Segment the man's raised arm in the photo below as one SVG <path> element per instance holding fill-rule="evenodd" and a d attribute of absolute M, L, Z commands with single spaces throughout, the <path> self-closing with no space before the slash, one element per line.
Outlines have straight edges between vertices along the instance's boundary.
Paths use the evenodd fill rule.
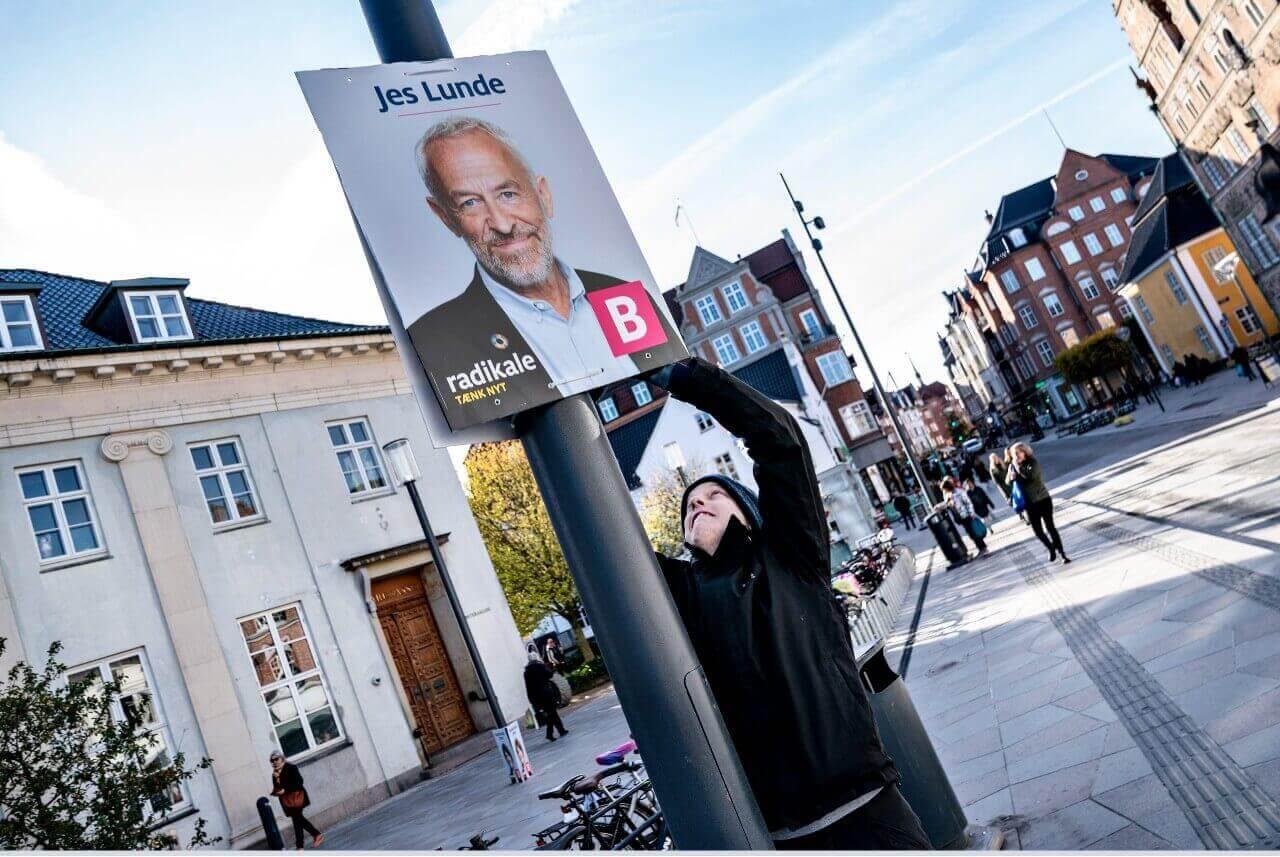
<path fill-rule="evenodd" d="M 765 532 L 772 543 L 790 554 L 796 568 L 811 569 L 826 578 L 829 565 L 828 532 L 825 513 L 811 459 L 799 424 L 788 411 L 736 377 L 696 357 L 662 369 L 650 379 L 676 397 L 705 411 L 745 443 L 753 462 Z"/>

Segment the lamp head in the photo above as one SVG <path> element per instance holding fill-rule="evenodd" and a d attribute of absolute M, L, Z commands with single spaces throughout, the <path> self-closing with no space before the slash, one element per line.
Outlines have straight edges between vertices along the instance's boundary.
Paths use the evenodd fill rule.
<path fill-rule="evenodd" d="M 404 438 L 399 438 L 383 445 L 383 449 L 397 484 L 402 487 L 409 482 L 413 482 L 420 478 L 421 474 L 408 439 Z"/>

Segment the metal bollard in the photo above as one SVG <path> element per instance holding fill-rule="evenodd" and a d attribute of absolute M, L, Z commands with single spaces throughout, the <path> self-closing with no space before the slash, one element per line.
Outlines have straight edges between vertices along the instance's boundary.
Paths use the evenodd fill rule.
<path fill-rule="evenodd" d="M 884 656 L 882 640 L 858 650 L 857 662 L 885 751 L 892 757 L 901 777 L 899 789 L 918 817 L 934 848 L 942 850 L 965 849 L 969 843 L 967 819 L 902 680 L 893 670 Z"/>
<path fill-rule="evenodd" d="M 263 796 L 258 798 L 256 804 L 264 832 L 267 850 L 284 850 L 284 843 L 280 832 L 268 797 Z"/>

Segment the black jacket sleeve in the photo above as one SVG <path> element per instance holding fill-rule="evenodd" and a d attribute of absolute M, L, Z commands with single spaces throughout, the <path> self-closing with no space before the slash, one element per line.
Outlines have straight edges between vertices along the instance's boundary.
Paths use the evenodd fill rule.
<path fill-rule="evenodd" d="M 672 370 L 668 388 L 672 395 L 705 411 L 745 443 L 753 461 L 765 537 L 788 568 L 803 574 L 815 574 L 825 581 L 829 579 L 829 538 L 824 507 L 809 453 L 798 422 L 784 408 L 734 376 L 698 358 L 692 358 Z"/>
<path fill-rule="evenodd" d="M 284 791 L 289 792 L 303 790 L 304 786 L 304 780 L 298 767 L 292 763 L 288 763 L 282 768 L 280 779 L 281 785 Z"/>

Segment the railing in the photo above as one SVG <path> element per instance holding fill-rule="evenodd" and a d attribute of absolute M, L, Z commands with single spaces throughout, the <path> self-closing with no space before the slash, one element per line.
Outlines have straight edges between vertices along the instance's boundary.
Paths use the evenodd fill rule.
<path fill-rule="evenodd" d="M 911 587 L 916 568 L 914 554 L 907 548 L 901 546 L 899 557 L 894 567 L 889 573 L 874 596 L 862 603 L 862 612 L 852 625 L 851 634 L 856 647 L 886 638 L 892 633 L 902 604 Z"/>

